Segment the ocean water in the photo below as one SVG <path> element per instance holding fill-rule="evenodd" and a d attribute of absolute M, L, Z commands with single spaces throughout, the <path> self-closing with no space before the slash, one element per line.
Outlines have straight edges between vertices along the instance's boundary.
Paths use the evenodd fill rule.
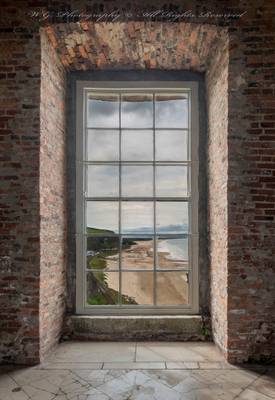
<path fill-rule="evenodd" d="M 161 240 L 160 238 L 158 245 L 158 251 L 160 252 L 164 252 L 169 253 L 169 258 L 173 260 L 187 260 L 188 258 L 188 239 L 181 239 L 175 238 L 177 239 L 169 239 Z"/>

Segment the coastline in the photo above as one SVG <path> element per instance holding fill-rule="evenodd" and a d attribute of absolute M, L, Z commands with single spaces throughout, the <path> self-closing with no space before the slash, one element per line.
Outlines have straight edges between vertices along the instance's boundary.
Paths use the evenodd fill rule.
<path fill-rule="evenodd" d="M 154 277 L 153 270 L 153 245 L 152 241 L 136 241 L 133 245 L 122 251 L 122 266 L 132 271 L 122 273 L 122 294 L 134 298 L 138 304 L 149 305 L 153 303 L 153 281 Z M 172 259 L 170 252 L 158 252 L 158 261 L 160 270 L 157 274 L 157 302 L 160 304 L 187 304 L 188 300 L 188 285 L 185 271 L 177 271 L 169 272 L 161 271 L 162 268 L 178 268 L 183 265 L 177 260 Z M 117 277 L 114 274 L 106 272 L 108 285 L 111 288 L 118 291 L 119 290 Z M 111 268 L 111 260 L 107 260 L 107 268 Z M 138 267 L 146 270 L 144 271 L 138 271 Z"/>

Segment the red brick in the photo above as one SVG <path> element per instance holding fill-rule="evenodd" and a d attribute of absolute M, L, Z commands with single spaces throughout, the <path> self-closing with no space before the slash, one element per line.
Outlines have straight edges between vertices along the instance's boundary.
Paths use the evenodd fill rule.
<path fill-rule="evenodd" d="M 209 223 L 209 243 L 211 294 L 211 313 L 214 339 L 231 362 L 244 361 L 250 356 L 274 355 L 274 338 L 267 341 L 262 332 L 263 322 L 274 332 L 274 316 L 270 312 L 274 303 L 274 252 L 263 236 L 274 237 L 275 231 L 274 199 L 275 193 L 275 176 L 263 176 L 274 167 L 275 120 L 274 81 L 274 55 L 266 53 L 272 49 L 274 32 L 270 10 L 272 2 L 262 5 L 265 19 L 244 17 L 236 23 L 230 22 L 228 43 L 225 20 L 195 20 L 169 24 L 162 23 L 146 24 L 142 21 L 95 25 L 90 22 L 56 25 L 46 20 L 44 30 L 39 31 L 40 25 L 28 19 L 21 6 L 11 8 L 6 1 L 1 10 L 3 30 L 0 38 L 1 70 L 1 88 L 4 94 L 0 99 L 0 115 L 11 117 L 1 129 L 1 144 L 5 152 L 2 162 L 7 170 L 0 193 L 0 202 L 5 213 L 0 213 L 4 232 L 1 251 L 1 267 L 13 269 L 15 289 L 2 288 L 5 298 L 0 316 L 4 339 L 0 344 L 4 361 L 35 363 L 41 360 L 61 335 L 65 296 L 65 286 L 53 278 L 65 271 L 64 253 L 57 261 L 53 255 L 57 250 L 64 247 L 63 239 L 52 240 L 58 231 L 60 239 L 66 233 L 64 169 L 65 155 L 64 97 L 65 89 L 65 72 L 94 69 L 144 69 L 148 68 L 169 69 L 193 69 L 206 74 L 208 114 Z M 254 1 L 247 3 L 248 15 L 254 15 L 259 3 Z M 235 8 L 223 0 L 216 6 L 217 10 Z M 22 32 L 4 33 L 4 27 L 22 27 Z M 204 8 L 203 2 L 197 0 L 193 4 L 198 13 Z M 245 309 L 245 317 L 233 312 L 237 307 Z M 24 307 L 18 301 L 22 293 L 26 293 Z M 34 7 L 34 2 L 26 1 L 22 7 Z M 58 222 L 53 218 L 52 209 L 60 216 Z M 30 314 L 35 321 L 31 327 L 27 319 Z M 78 1 L 77 8 L 86 11 L 87 1 L 81 8 Z M 0 274 L 0 287 L 7 282 Z M 33 345 L 31 350 L 25 345 L 31 341 Z M 247 283 L 243 276 L 251 278 L 251 283 Z M 248 288 L 258 289 L 252 295 Z M 7 164 L 7 152 L 12 163 Z M 262 200 L 257 196 L 269 196 Z M 116 4 L 110 1 L 108 7 Z M 54 99 L 50 105 L 47 100 Z"/>

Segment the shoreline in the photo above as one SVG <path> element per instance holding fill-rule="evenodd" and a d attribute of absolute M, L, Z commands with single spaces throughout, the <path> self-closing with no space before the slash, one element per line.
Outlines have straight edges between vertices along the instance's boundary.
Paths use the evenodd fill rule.
<path fill-rule="evenodd" d="M 122 294 L 131 297 L 139 304 L 153 304 L 153 281 L 154 277 L 153 268 L 153 244 L 151 240 L 149 241 L 136 241 L 134 245 L 122 251 L 122 265 L 126 268 L 132 271 L 122 273 Z M 180 271 L 166 272 L 160 270 L 157 274 L 157 300 L 159 304 L 169 305 L 180 304 L 187 304 L 188 300 L 188 285 L 185 271 Z M 176 268 L 183 265 L 177 260 L 168 259 L 170 252 L 158 252 L 158 260 L 160 268 Z M 108 286 L 117 291 L 119 290 L 117 277 L 113 274 L 106 271 Z M 110 268 L 107 257 L 107 268 Z M 138 271 L 142 267 L 146 271 Z M 128 278 L 127 282 L 125 282 L 126 275 Z"/>

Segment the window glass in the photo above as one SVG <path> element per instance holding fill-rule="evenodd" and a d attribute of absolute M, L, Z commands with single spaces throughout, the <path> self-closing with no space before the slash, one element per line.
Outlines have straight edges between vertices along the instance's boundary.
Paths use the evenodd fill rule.
<path fill-rule="evenodd" d="M 122 148 L 121 153 L 122 161 L 153 161 L 153 130 L 140 130 L 142 131 L 136 130 L 132 131 L 128 130 L 123 130 L 121 140 L 122 144 Z"/>
<path fill-rule="evenodd" d="M 117 305 L 119 302 L 119 272 L 95 271 L 97 272 L 88 272 L 86 276 L 86 301 L 88 305 L 96 306 L 103 305 Z"/>
<path fill-rule="evenodd" d="M 153 294 L 154 276 L 153 272 L 143 271 L 138 271 L 134 272 L 122 272 L 122 287 L 121 289 L 124 300 L 122 300 L 122 304 L 125 304 L 126 299 L 126 304 L 141 305 L 153 305 Z"/>
<path fill-rule="evenodd" d="M 188 281 L 188 273 L 181 271 L 176 271 L 174 272 L 157 272 L 156 280 L 157 290 L 156 288 L 157 298 L 157 305 L 167 305 L 169 306 L 174 305 L 187 305 L 188 303 L 189 288 Z"/>
<path fill-rule="evenodd" d="M 151 237 L 122 237 L 121 261 L 121 265 L 122 269 L 145 269 L 152 270 L 154 267 L 154 239 Z"/>
<path fill-rule="evenodd" d="M 179 166 L 156 166 L 156 197 L 184 197 L 188 195 L 188 166 L 177 165 Z"/>
<path fill-rule="evenodd" d="M 119 161 L 119 130 L 97 130 L 89 129 L 87 135 L 87 161 Z"/>
<path fill-rule="evenodd" d="M 122 95 L 121 110 L 121 124 L 122 128 L 153 128 L 153 96 L 145 94 L 133 94 Z"/>
<path fill-rule="evenodd" d="M 110 236 L 101 236 L 97 237 L 95 236 L 93 237 L 87 237 L 86 253 L 87 269 L 96 270 L 118 270 L 119 266 L 119 238 Z"/>
<path fill-rule="evenodd" d="M 148 166 L 126 165 L 122 167 L 121 181 L 122 191 L 122 197 L 144 197 L 153 196 L 153 166 Z"/>
<path fill-rule="evenodd" d="M 91 93 L 88 97 L 87 106 L 87 128 L 119 128 L 119 96 L 115 95 L 95 94 L 91 95 Z"/>
<path fill-rule="evenodd" d="M 156 204 L 156 227 L 157 233 L 166 234 L 170 233 L 171 234 L 184 234 L 188 233 L 189 226 L 188 219 L 188 202 L 162 202 L 158 201 Z"/>
<path fill-rule="evenodd" d="M 109 233 L 111 234 L 118 233 L 119 211 L 119 203 L 112 201 L 87 201 L 86 208 L 86 228 L 88 234 L 104 234 Z"/>
<path fill-rule="evenodd" d="M 169 269 L 188 268 L 188 237 L 187 235 L 184 237 L 169 237 L 171 236 L 163 237 L 159 237 L 157 241 L 157 269 Z"/>
<path fill-rule="evenodd" d="M 87 168 L 87 193 L 88 197 L 119 197 L 119 167 L 116 165 L 89 165 Z"/>
<path fill-rule="evenodd" d="M 156 130 L 155 136 L 156 146 L 156 161 L 184 161 L 189 160 L 188 149 L 188 132 L 183 130 Z"/>
<path fill-rule="evenodd" d="M 154 213 L 153 202 L 147 201 L 123 201 L 121 204 L 121 232 L 125 234 L 147 234 L 153 233 Z"/>
<path fill-rule="evenodd" d="M 187 90 L 156 89 L 148 90 L 127 89 L 93 90 L 88 89 L 83 117 L 84 121 L 83 134 L 83 154 L 77 162 L 77 168 L 82 168 L 83 184 L 79 186 L 83 202 L 81 208 L 84 224 L 83 232 L 76 234 L 81 236 L 83 278 L 83 298 L 87 307 L 105 306 L 162 308 L 176 306 L 189 306 L 189 277 L 192 272 L 192 258 L 189 253 L 192 236 L 189 212 L 192 204 L 191 191 L 191 165 L 189 114 L 189 95 Z"/>
<path fill-rule="evenodd" d="M 156 128 L 188 128 L 188 99 L 186 95 L 182 94 L 177 94 L 161 94 L 156 96 L 155 115 L 155 124 Z"/>

